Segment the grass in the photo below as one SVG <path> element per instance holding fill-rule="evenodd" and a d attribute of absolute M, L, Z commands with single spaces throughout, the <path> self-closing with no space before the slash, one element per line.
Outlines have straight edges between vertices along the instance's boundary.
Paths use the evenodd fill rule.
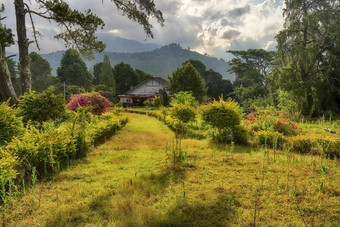
<path fill-rule="evenodd" d="M 125 128 L 109 141 L 97 148 L 85 158 L 76 161 L 66 170 L 55 176 L 53 181 L 38 183 L 33 190 L 27 190 L 27 194 L 21 197 L 3 217 L 2 221 L 5 226 L 227 226 L 233 225 L 248 226 L 307 226 L 340 226 L 340 176 L 339 161 L 326 159 L 316 156 L 294 154 L 288 151 L 276 151 L 275 162 L 273 151 L 264 148 L 236 147 L 212 144 L 207 140 L 183 139 L 181 143 L 181 149 L 185 154 L 185 158 L 173 167 L 173 160 L 165 151 L 169 144 L 174 144 L 174 134 L 162 123 L 153 118 L 144 115 L 128 114 L 129 122 Z"/>

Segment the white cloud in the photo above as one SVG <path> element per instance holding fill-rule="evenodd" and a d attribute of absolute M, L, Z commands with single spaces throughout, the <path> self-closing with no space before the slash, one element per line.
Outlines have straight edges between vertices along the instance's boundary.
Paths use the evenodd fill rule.
<path fill-rule="evenodd" d="M 155 39 L 148 38 L 145 42 L 152 43 L 156 43 L 164 45 L 175 42 L 184 47 L 189 47 L 194 50 L 219 57 L 227 58 L 226 50 L 233 49 L 264 48 L 273 48 L 275 45 L 274 37 L 281 28 L 283 23 L 282 12 L 283 5 L 282 0 L 170 0 L 166 1 L 162 0 L 155 0 L 155 4 L 163 13 L 166 20 L 163 28 L 153 18 L 154 32 Z M 127 39 L 133 39 L 141 42 L 145 41 L 146 36 L 141 26 L 122 15 L 117 10 L 112 2 L 108 0 L 103 2 L 99 0 L 67 0 L 70 6 L 82 11 L 89 8 L 95 13 L 103 19 L 106 25 L 104 31 L 98 31 L 105 33 L 109 32 Z M 38 39 L 44 53 L 62 49 L 65 45 L 60 41 L 53 39 L 58 30 L 55 24 L 50 24 L 47 20 L 35 18 L 37 27 L 43 35 L 42 39 Z M 3 15 L 8 17 L 3 23 L 15 30 L 15 18 L 14 14 L 13 0 L 3 0 L 7 11 Z M 13 46 L 9 50 L 14 51 L 17 49 Z M 32 51 L 36 49 L 32 44 L 31 46 Z M 29 20 L 27 17 L 27 23 L 29 27 Z"/>

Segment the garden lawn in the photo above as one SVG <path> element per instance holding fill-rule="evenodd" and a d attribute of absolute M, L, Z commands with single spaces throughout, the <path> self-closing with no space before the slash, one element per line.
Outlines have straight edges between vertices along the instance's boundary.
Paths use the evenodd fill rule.
<path fill-rule="evenodd" d="M 8 226 L 223 226 L 238 225 L 242 226 L 257 225 L 282 226 L 310 226 L 315 225 L 340 226 L 340 174 L 339 161 L 324 159 L 318 156 L 302 155 L 286 152 L 246 147 L 217 146 L 210 144 L 208 140 L 185 139 L 181 141 L 182 161 L 176 159 L 174 163 L 171 151 L 175 144 L 174 135 L 163 123 L 151 117 L 128 113 L 129 121 L 126 127 L 109 141 L 97 148 L 85 158 L 76 161 L 67 169 L 48 182 L 41 182 L 23 196 L 0 219 Z"/>

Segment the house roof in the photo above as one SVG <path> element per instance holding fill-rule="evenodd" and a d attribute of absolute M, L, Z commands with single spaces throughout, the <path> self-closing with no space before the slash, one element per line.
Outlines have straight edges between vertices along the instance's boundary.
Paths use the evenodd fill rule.
<path fill-rule="evenodd" d="M 150 76 L 150 77 L 143 81 L 137 85 L 135 86 L 131 89 L 123 94 L 124 95 L 125 95 L 133 94 L 134 89 L 135 90 L 144 84 L 148 81 L 154 79 L 158 81 L 159 83 L 164 85 L 165 87 L 168 83 L 168 81 L 159 76 Z"/>

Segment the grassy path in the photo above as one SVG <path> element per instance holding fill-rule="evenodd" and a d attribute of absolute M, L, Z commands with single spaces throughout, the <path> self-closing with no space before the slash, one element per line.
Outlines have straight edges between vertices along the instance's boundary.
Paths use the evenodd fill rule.
<path fill-rule="evenodd" d="M 205 140 L 186 139 L 182 141 L 182 150 L 185 154 L 185 159 L 174 168 L 170 156 L 165 152 L 167 143 L 172 144 L 175 136 L 164 124 L 153 118 L 144 115 L 128 114 L 129 122 L 126 127 L 109 141 L 97 148 L 84 159 L 77 160 L 66 170 L 61 173 L 52 181 L 40 183 L 35 189 L 22 198 L 6 217 L 10 222 L 9 226 L 255 226 L 340 226 L 340 160 L 330 160 L 315 156 L 278 151 L 274 154 L 271 150 L 247 147 L 216 146 Z"/>
<path fill-rule="evenodd" d="M 20 206 L 13 210 L 11 217 L 13 226 L 72 226 L 125 225 L 136 223 L 144 224 L 145 215 L 153 215 L 152 207 L 155 203 L 155 196 L 151 199 L 151 193 L 163 191 L 168 179 L 168 173 L 165 164 L 165 154 L 164 150 L 166 142 L 172 139 L 174 135 L 163 123 L 146 116 L 129 114 L 129 122 L 126 127 L 109 141 L 97 148 L 85 158 L 74 163 L 66 170 L 57 176 L 55 180 L 37 185 L 33 192 L 24 197 Z M 151 206 L 151 209 L 145 208 Z"/>

